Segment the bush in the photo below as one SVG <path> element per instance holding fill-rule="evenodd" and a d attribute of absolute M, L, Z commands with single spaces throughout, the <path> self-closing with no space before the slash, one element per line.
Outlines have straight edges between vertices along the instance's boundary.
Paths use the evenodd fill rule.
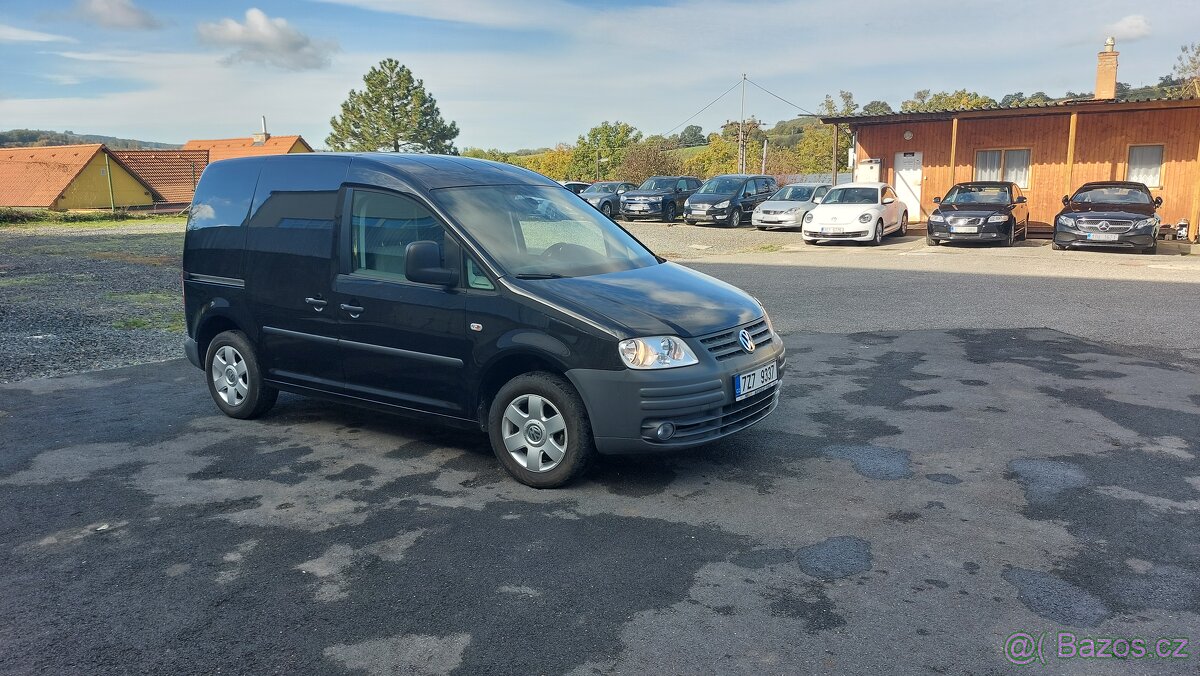
<path fill-rule="evenodd" d="M 67 223 L 106 221 L 146 218 L 149 216 L 136 214 L 121 210 L 113 212 L 107 211 L 90 211 L 82 212 L 56 211 L 45 209 L 18 209 L 7 207 L 0 207 L 0 224 L 16 224 L 36 222 Z"/>

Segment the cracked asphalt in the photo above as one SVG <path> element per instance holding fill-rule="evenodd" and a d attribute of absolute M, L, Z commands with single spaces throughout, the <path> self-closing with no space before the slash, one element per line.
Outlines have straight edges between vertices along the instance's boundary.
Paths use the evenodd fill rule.
<path fill-rule="evenodd" d="M 1200 364 L 1193 356 L 1195 314 L 1153 305 L 1137 320 L 1072 309 L 1055 313 L 1009 301 L 977 308 L 962 299 L 947 307 L 919 310 L 911 285 L 949 280 L 946 260 L 978 265 L 976 254 L 942 250 L 901 270 L 861 247 L 767 254 L 773 265 L 746 264 L 758 254 L 706 258 L 694 266 L 745 287 L 766 302 L 790 349 L 781 405 L 767 421 L 710 447 L 661 457 L 606 458 L 566 490 L 535 491 L 507 478 L 482 435 L 287 395 L 262 421 L 235 421 L 216 412 L 198 371 L 181 359 L 0 386 L 0 673 L 179 673 L 916 674 L 1004 674 L 1017 670 L 1003 650 L 1011 634 L 1190 638 L 1186 658 L 1062 659 L 1047 651 L 1029 674 L 1200 674 Z M 1195 305 L 1194 282 L 1145 269 L 1146 277 L 1107 283 L 1118 308 L 1182 292 Z M 1092 269 L 1073 275 L 977 274 L 976 284 L 1036 285 L 1044 299 L 1075 298 Z M 1169 350 L 1147 350 L 1158 336 L 1170 336 Z"/>

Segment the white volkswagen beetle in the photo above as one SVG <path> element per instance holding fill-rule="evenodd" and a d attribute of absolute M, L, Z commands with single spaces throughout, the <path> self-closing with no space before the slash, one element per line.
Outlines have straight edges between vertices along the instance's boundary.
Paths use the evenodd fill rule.
<path fill-rule="evenodd" d="M 893 189 L 886 183 L 852 183 L 836 186 L 828 191 L 819 205 L 805 215 L 802 230 L 803 241 L 811 244 L 821 240 L 847 240 L 880 244 L 884 236 L 894 233 L 904 236 L 908 228 L 908 213 L 905 204 L 898 199 Z"/>

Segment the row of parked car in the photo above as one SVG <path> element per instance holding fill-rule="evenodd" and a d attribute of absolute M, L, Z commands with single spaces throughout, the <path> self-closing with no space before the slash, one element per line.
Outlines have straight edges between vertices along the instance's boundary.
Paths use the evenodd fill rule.
<path fill-rule="evenodd" d="M 704 222 L 739 227 L 747 218 L 756 228 L 800 228 L 806 244 L 839 239 L 879 244 L 889 234 L 907 235 L 910 218 L 907 207 L 887 183 L 868 182 L 833 185 L 826 183 L 796 183 L 779 187 L 771 176 L 734 174 L 717 176 L 704 182 L 689 176 L 655 176 L 638 186 L 616 180 L 583 185 L 578 194 L 607 216 L 628 219 L 653 218 L 669 222 L 681 215 L 689 225 Z M 1053 246 L 1057 249 L 1097 246 L 1135 249 L 1155 254 L 1162 225 L 1156 209 L 1163 203 L 1143 183 L 1111 181 L 1084 184 L 1071 195 L 1063 197 L 1063 208 L 1054 220 Z M 1010 246 L 1029 235 L 1029 202 L 1018 184 L 1000 181 L 976 181 L 956 184 L 942 197 L 934 199 L 936 206 L 927 221 L 926 242 L 931 246 L 957 241 L 995 242 Z"/>

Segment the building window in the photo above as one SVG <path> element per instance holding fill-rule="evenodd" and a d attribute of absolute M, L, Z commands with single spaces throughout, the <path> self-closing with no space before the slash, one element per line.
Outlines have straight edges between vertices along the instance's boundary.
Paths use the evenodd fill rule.
<path fill-rule="evenodd" d="M 1135 145 L 1129 147 L 1126 180 L 1145 184 L 1147 187 L 1158 188 L 1162 186 L 1161 171 L 1163 161 L 1164 147 L 1160 145 Z"/>
<path fill-rule="evenodd" d="M 1029 189 L 1030 167 L 1030 149 L 1009 149 L 1007 150 L 983 150 L 976 153 L 974 181 L 1010 181 L 1025 189 Z"/>

